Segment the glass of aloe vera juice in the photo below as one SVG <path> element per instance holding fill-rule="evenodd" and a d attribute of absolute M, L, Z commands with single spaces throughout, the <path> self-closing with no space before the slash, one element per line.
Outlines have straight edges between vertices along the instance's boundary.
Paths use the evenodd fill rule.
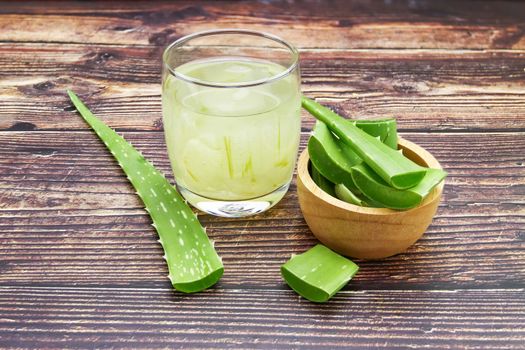
<path fill-rule="evenodd" d="M 245 30 L 224 29 L 197 33 L 182 38 L 169 45 L 163 55 L 162 104 L 165 138 L 172 168 L 179 191 L 188 202 L 199 209 L 213 215 L 228 217 L 240 217 L 259 213 L 275 205 L 286 193 L 291 181 L 297 155 L 300 136 L 300 77 L 297 50 L 284 40 L 269 34 Z"/>

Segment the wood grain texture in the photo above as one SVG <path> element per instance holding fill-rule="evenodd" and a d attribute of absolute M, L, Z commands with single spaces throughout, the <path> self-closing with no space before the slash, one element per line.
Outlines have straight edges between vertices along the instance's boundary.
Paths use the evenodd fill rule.
<path fill-rule="evenodd" d="M 300 300 L 293 291 L 217 289 L 185 297 L 166 289 L 139 289 L 31 288 L 0 287 L 0 334 L 6 335 L 1 339 L 5 346 L 50 348 L 67 347 L 89 348 L 93 346 L 108 348 L 218 348 L 337 348 L 423 348 L 429 346 L 436 349 L 496 349 L 502 343 L 506 349 L 521 349 L 525 338 L 524 315 L 525 295 L 523 290 L 456 290 L 414 291 L 410 290 L 358 291 L 342 291 L 328 304 L 316 304 Z"/>
<path fill-rule="evenodd" d="M 0 235 L 7 243 L 0 250 L 3 261 L 0 279 L 1 285 L 55 285 L 65 281 L 77 285 L 168 286 L 164 262 L 157 258 L 162 254 L 148 217 L 120 169 L 93 133 L 89 132 L 2 132 L 0 139 L 0 171 L 4 180 L 0 186 Z M 456 287 L 490 286 L 495 288 L 503 286 L 522 287 L 525 280 L 525 261 L 519 257 L 525 246 L 524 226 L 525 222 L 525 166 L 522 155 L 525 151 L 525 135 L 512 133 L 470 134 L 435 134 L 410 133 L 402 135 L 430 150 L 449 173 L 442 203 L 432 225 L 422 239 L 406 253 L 381 262 L 360 262 L 362 271 L 353 282 L 354 288 L 433 288 L 437 285 Z M 316 242 L 301 216 L 294 184 L 290 192 L 278 206 L 267 213 L 252 218 L 232 220 L 201 216 L 225 263 L 227 272 L 220 281 L 221 286 L 275 287 L 279 280 L 279 266 L 294 253 L 301 252 Z M 171 173 L 161 132 L 125 132 L 125 136 L 166 174 Z M 301 149 L 305 146 L 308 134 L 302 136 Z"/>
<path fill-rule="evenodd" d="M 516 1 L 287 1 L 134 1 L 0 2 L 0 348 L 33 349 L 81 348 L 151 349 L 164 348 L 353 348 L 522 349 L 525 342 L 525 2 Z M 302 91 L 346 116 L 362 118 L 396 116 L 403 136 L 431 151 L 449 173 L 438 214 L 422 239 L 405 253 L 380 261 L 357 261 L 361 272 L 330 302 L 319 306 L 300 298 L 281 280 L 279 268 L 292 254 L 302 252 L 316 243 L 298 207 L 295 181 L 283 201 L 265 214 L 238 220 L 199 215 L 224 260 L 225 274 L 215 288 L 191 296 L 173 292 L 149 217 L 116 163 L 74 110 L 63 90 L 73 87 L 99 117 L 118 130 L 171 178 L 163 137 L 160 98 L 160 56 L 167 43 L 198 30 L 226 27 L 264 30 L 284 37 L 301 49 Z M 303 113 L 302 150 L 315 119 Z"/>
<path fill-rule="evenodd" d="M 523 17 L 525 7 L 524 3 L 507 1 L 495 2 L 476 1 L 470 2 L 422 2 L 332 1 L 326 4 L 314 1 L 291 4 L 286 1 L 258 2 L 187 2 L 167 3 L 151 6 L 146 3 L 138 5 L 120 1 L 110 5 L 92 5 L 79 2 L 70 2 L 71 6 L 63 6 L 59 3 L 25 4 L 4 2 L 2 6 L 0 41 L 81 43 L 115 45 L 164 45 L 180 37 L 197 31 L 215 28 L 249 28 L 266 31 L 271 27 L 271 31 L 306 48 L 407 48 L 486 49 L 490 48 L 525 49 Z"/>
<path fill-rule="evenodd" d="M 305 94 L 331 106 L 346 116 L 367 118 L 391 115 L 397 116 L 401 130 L 447 131 L 454 130 L 511 130 L 525 131 L 525 52 L 487 51 L 432 51 L 410 50 L 321 51 L 301 50 L 302 88 Z M 73 118 L 70 112 L 73 108 L 65 93 L 65 89 L 74 89 L 99 116 L 104 118 L 113 128 L 129 130 L 162 130 L 160 91 L 161 52 L 156 48 L 111 48 L 87 45 L 27 44 L 0 44 L 0 106 L 0 130 L 85 129 L 81 118 Z M 305 118 L 304 128 L 312 128 L 313 118 Z"/>

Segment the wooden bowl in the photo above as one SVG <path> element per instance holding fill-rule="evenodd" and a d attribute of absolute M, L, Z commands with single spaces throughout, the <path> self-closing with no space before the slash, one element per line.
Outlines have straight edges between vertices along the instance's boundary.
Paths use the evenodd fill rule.
<path fill-rule="evenodd" d="M 364 259 L 378 259 L 388 257 L 403 252 L 420 238 L 429 226 L 437 210 L 443 189 L 444 180 L 435 188 L 419 206 L 405 211 L 400 211 L 383 208 L 374 208 L 362 207 L 347 203 L 329 195 L 318 187 L 312 179 L 308 170 L 309 156 L 306 148 L 300 156 L 298 163 L 298 171 L 297 182 L 299 202 L 304 217 L 313 234 L 326 246 L 341 254 L 352 257 Z M 418 145 L 400 138 L 398 142 L 399 149 L 403 149 L 404 155 L 420 165 L 433 168 L 441 168 L 439 162 L 428 152 Z"/>

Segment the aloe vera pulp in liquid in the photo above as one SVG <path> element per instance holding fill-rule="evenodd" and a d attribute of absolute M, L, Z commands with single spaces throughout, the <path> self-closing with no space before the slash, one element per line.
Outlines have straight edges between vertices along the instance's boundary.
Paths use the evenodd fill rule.
<path fill-rule="evenodd" d="M 295 164 L 300 134 L 300 93 L 298 77 L 294 74 L 250 87 L 233 87 L 236 84 L 268 79 L 284 71 L 284 67 L 275 63 L 259 60 L 250 60 L 232 57 L 226 57 L 188 62 L 175 70 L 187 77 L 232 87 L 211 87 L 199 85 L 171 75 L 165 77 L 163 87 L 163 112 L 166 141 L 172 167 L 178 186 L 200 196 L 211 199 L 228 201 L 247 200 L 263 196 L 289 184 Z"/>

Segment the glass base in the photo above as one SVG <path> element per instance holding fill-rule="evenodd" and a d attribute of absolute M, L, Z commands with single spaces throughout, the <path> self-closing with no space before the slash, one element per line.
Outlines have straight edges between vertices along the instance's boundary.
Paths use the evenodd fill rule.
<path fill-rule="evenodd" d="M 210 199 L 194 193 L 183 187 L 177 185 L 177 187 L 182 196 L 192 205 L 198 209 L 209 214 L 222 217 L 236 218 L 254 215 L 265 211 L 272 207 L 280 201 L 286 193 L 289 187 L 290 181 L 284 185 L 278 188 L 272 192 L 260 197 L 243 200 L 228 201 L 224 200 Z"/>

